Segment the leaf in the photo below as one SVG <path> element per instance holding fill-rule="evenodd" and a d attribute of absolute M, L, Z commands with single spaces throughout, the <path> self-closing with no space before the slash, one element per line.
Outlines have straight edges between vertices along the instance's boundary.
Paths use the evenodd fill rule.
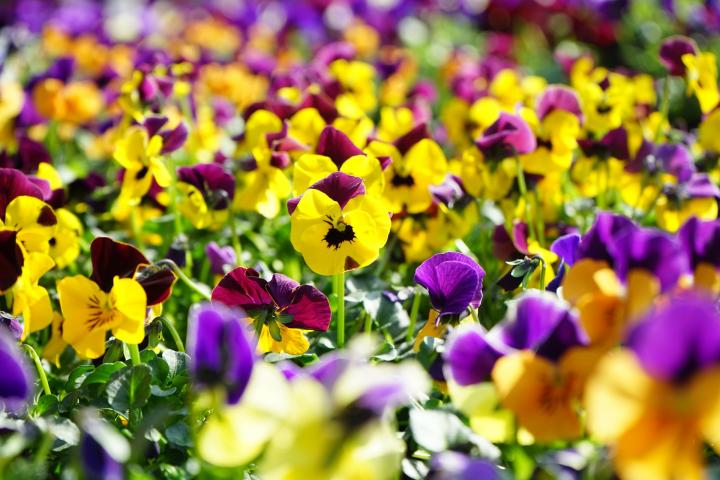
<path fill-rule="evenodd" d="M 272 338 L 277 342 L 282 342 L 282 337 L 278 323 L 274 321 L 270 321 L 268 324 L 269 331 Z"/>
<path fill-rule="evenodd" d="M 176 377 L 183 376 L 187 377 L 187 367 L 189 359 L 189 356 L 185 353 L 172 350 L 165 350 L 162 354 L 162 358 L 168 366 L 167 381 L 172 382 Z"/>
<path fill-rule="evenodd" d="M 176 387 L 170 387 L 169 389 L 165 390 L 161 388 L 156 385 L 151 385 L 151 393 L 153 396 L 160 397 L 168 397 L 172 395 L 177 391 Z"/>
<path fill-rule="evenodd" d="M 70 391 L 78 389 L 82 384 L 84 380 L 89 374 L 89 373 L 96 368 L 92 365 L 81 365 L 72 370 L 72 371 L 69 375 L 65 385 L 65 390 Z"/>
<path fill-rule="evenodd" d="M 59 400 L 57 396 L 53 395 L 43 395 L 39 399 L 34 412 L 37 416 L 56 414 L 59 408 Z"/>
<path fill-rule="evenodd" d="M 193 446 L 192 437 L 187 423 L 183 422 L 177 422 L 167 428 L 165 432 L 168 442 L 177 446 L 182 447 L 189 448 Z"/>
<path fill-rule="evenodd" d="M 143 364 L 127 367 L 114 373 L 106 388 L 108 402 L 113 409 L 122 412 L 126 412 L 143 407 L 149 398 L 151 391 L 150 387 L 152 378 L 152 372 L 150 367 Z"/>
<path fill-rule="evenodd" d="M 96 369 L 84 378 L 82 385 L 84 387 L 93 384 L 103 384 L 108 382 L 112 374 L 126 366 L 124 362 L 115 362 L 113 363 L 105 363 L 96 368 Z"/>
<path fill-rule="evenodd" d="M 80 431 L 76 424 L 67 418 L 54 418 L 48 420 L 48 428 L 50 432 L 55 438 L 52 448 L 53 451 L 61 451 L 76 445 L 79 443 L 80 435 Z"/>

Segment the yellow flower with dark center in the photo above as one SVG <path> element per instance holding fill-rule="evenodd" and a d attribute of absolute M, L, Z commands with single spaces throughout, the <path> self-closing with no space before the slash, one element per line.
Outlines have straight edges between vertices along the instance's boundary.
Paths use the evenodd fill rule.
<path fill-rule="evenodd" d="M 291 241 L 294 248 L 302 254 L 309 267 L 315 272 L 322 275 L 333 275 L 369 265 L 378 257 L 380 248 L 385 245 L 391 226 L 390 216 L 382 201 L 366 194 L 362 179 L 336 172 L 312 186 L 298 199 L 290 200 L 288 207 L 291 212 Z"/>
<path fill-rule="evenodd" d="M 716 59 L 715 54 L 708 52 L 696 54 L 689 53 L 682 55 L 681 59 L 686 68 L 686 78 L 688 86 L 688 94 L 693 93 L 697 98 L 703 113 L 709 113 L 717 106 L 720 99 L 720 94 L 718 90 L 718 79 Z"/>
<path fill-rule="evenodd" d="M 58 296 L 64 320 L 62 339 L 72 346 L 82 358 L 97 358 L 104 354 L 106 332 L 110 330 L 118 340 L 131 344 L 139 344 L 145 336 L 145 321 L 147 305 L 146 293 L 142 286 L 135 279 L 115 277 L 112 287 L 109 292 L 103 291 L 97 283 L 81 275 L 64 278 L 57 283 Z"/>
<path fill-rule="evenodd" d="M 115 147 L 114 158 L 125 169 L 120 197 L 132 201 L 137 201 L 148 192 L 154 179 L 160 187 L 168 187 L 171 180 L 170 173 L 162 160 L 161 155 L 163 143 L 162 137 L 158 135 L 149 136 L 147 130 L 139 125 L 128 128 L 123 137 L 118 140 Z"/>

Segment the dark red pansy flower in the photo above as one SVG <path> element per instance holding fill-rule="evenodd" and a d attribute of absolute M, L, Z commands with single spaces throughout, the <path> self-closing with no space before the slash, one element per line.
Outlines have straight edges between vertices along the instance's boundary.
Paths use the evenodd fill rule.
<path fill-rule="evenodd" d="M 39 199 L 43 199 L 43 191 L 24 174 L 18 170 L 7 168 L 0 168 L 0 219 L 5 218 L 6 209 L 10 202 L 17 197 L 22 196 L 31 196 Z"/>
<path fill-rule="evenodd" d="M 288 327 L 308 330 L 327 331 L 331 318 L 330 306 L 327 297 L 312 285 L 301 285 L 297 282 L 281 274 L 274 273 L 270 281 L 265 280 L 253 269 L 238 267 L 226 275 L 215 288 L 212 293 L 212 300 L 233 307 L 241 307 L 252 317 L 258 317 L 263 314 L 269 314 L 275 318 L 285 317 L 284 324 Z"/>

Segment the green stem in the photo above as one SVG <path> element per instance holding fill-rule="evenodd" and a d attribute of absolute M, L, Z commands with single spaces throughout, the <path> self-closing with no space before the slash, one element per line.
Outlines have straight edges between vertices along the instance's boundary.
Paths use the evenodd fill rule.
<path fill-rule="evenodd" d="M 199 286 L 191 279 L 179 268 L 175 262 L 169 259 L 163 259 L 155 263 L 156 266 L 167 266 L 175 273 L 178 278 L 190 288 L 194 291 L 202 296 L 206 300 L 211 300 L 211 296 L 209 292 Z"/>
<path fill-rule="evenodd" d="M 43 367 L 40 359 L 33 347 L 27 344 L 23 344 L 23 347 L 31 358 L 34 364 L 39 378 L 44 392 L 47 395 L 51 395 L 51 390 L 48 381 L 46 373 Z"/>
<path fill-rule="evenodd" d="M 546 288 L 545 282 L 546 268 L 546 264 L 545 260 L 541 257 L 537 257 L 541 264 L 541 271 L 540 276 L 541 274 L 540 283 L 540 290 L 545 290 Z"/>
<path fill-rule="evenodd" d="M 139 217 L 140 207 L 139 205 L 136 207 L 131 209 L 131 227 L 132 233 L 136 246 L 139 250 L 143 250 L 143 245 L 142 232 L 141 221 Z"/>
<path fill-rule="evenodd" d="M 236 261 L 238 265 L 242 264 L 242 249 L 241 245 L 237 231 L 236 219 L 234 210 L 231 208 L 229 212 L 229 221 L 231 232 L 231 239 L 233 247 L 236 257 Z"/>
<path fill-rule="evenodd" d="M 413 300 L 411 305 L 410 318 L 409 324 L 406 336 L 406 340 L 409 342 L 414 338 L 417 319 L 419 311 L 421 297 L 420 292 L 416 289 L 414 293 Z"/>
<path fill-rule="evenodd" d="M 654 142 L 659 143 L 662 132 L 663 124 L 668 118 L 670 102 L 670 93 L 669 88 L 670 84 L 669 80 L 669 76 L 666 76 L 663 83 L 662 96 L 661 103 L 660 107 L 661 119 L 655 134 Z"/>
<path fill-rule="evenodd" d="M 516 152 L 515 156 L 517 171 L 518 184 L 523 203 L 524 218 L 528 227 L 528 233 L 531 240 L 536 238 L 534 231 L 534 224 L 531 218 L 528 202 L 528 194 L 521 160 Z"/>
<path fill-rule="evenodd" d="M 376 267 L 375 272 L 375 276 L 378 277 L 382 274 L 392 254 L 392 250 L 393 250 L 398 240 L 397 235 L 392 235 L 390 239 L 386 245 L 382 256 Z"/>
<path fill-rule="evenodd" d="M 178 351 L 184 353 L 185 351 L 185 347 L 183 342 L 177 330 L 172 322 L 167 318 L 161 315 L 160 319 L 163 325 L 169 332 L 172 338 Z"/>
<path fill-rule="evenodd" d="M 168 155 L 168 168 L 171 178 L 169 188 L 170 206 L 173 216 L 173 230 L 174 234 L 170 242 L 180 234 L 181 230 L 181 216 L 177 209 L 177 172 L 175 162 L 174 154 Z"/>
<path fill-rule="evenodd" d="M 477 310 L 471 307 L 469 307 L 469 310 L 472 318 L 475 323 L 480 323 Z"/>
<path fill-rule="evenodd" d="M 126 345 L 130 354 L 131 360 L 132 365 L 140 365 L 142 362 L 140 357 L 139 348 L 137 344 L 132 344 L 126 343 Z"/>
<path fill-rule="evenodd" d="M 365 313 L 365 319 L 364 330 L 366 334 L 370 334 L 372 331 L 372 316 L 366 312 Z"/>
<path fill-rule="evenodd" d="M 334 286 L 336 297 L 337 307 L 336 311 L 337 315 L 337 320 L 336 324 L 337 332 L 337 344 L 339 348 L 343 348 L 345 341 L 345 272 L 343 271 L 334 277 Z"/>
<path fill-rule="evenodd" d="M 539 195 L 536 189 L 533 196 L 534 207 L 536 218 L 536 225 L 538 240 L 541 246 L 545 246 L 545 227 L 540 205 Z"/>

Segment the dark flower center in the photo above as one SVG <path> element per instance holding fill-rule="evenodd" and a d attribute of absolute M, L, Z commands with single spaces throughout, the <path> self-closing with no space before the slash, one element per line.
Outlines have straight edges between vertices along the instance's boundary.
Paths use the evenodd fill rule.
<path fill-rule="evenodd" d="M 609 105 L 605 104 L 599 104 L 596 110 L 599 114 L 604 114 L 609 113 L 612 109 L 613 108 Z"/>
<path fill-rule="evenodd" d="M 331 220 L 324 220 L 330 227 L 323 239 L 326 243 L 328 247 L 338 250 L 342 243 L 346 241 L 352 243 L 356 237 L 352 226 L 341 221 L 336 223 Z"/>
<path fill-rule="evenodd" d="M 398 187 L 402 186 L 406 186 L 410 187 L 414 185 L 415 181 L 411 175 L 401 176 L 403 175 L 394 175 L 391 182 L 393 186 Z"/>

